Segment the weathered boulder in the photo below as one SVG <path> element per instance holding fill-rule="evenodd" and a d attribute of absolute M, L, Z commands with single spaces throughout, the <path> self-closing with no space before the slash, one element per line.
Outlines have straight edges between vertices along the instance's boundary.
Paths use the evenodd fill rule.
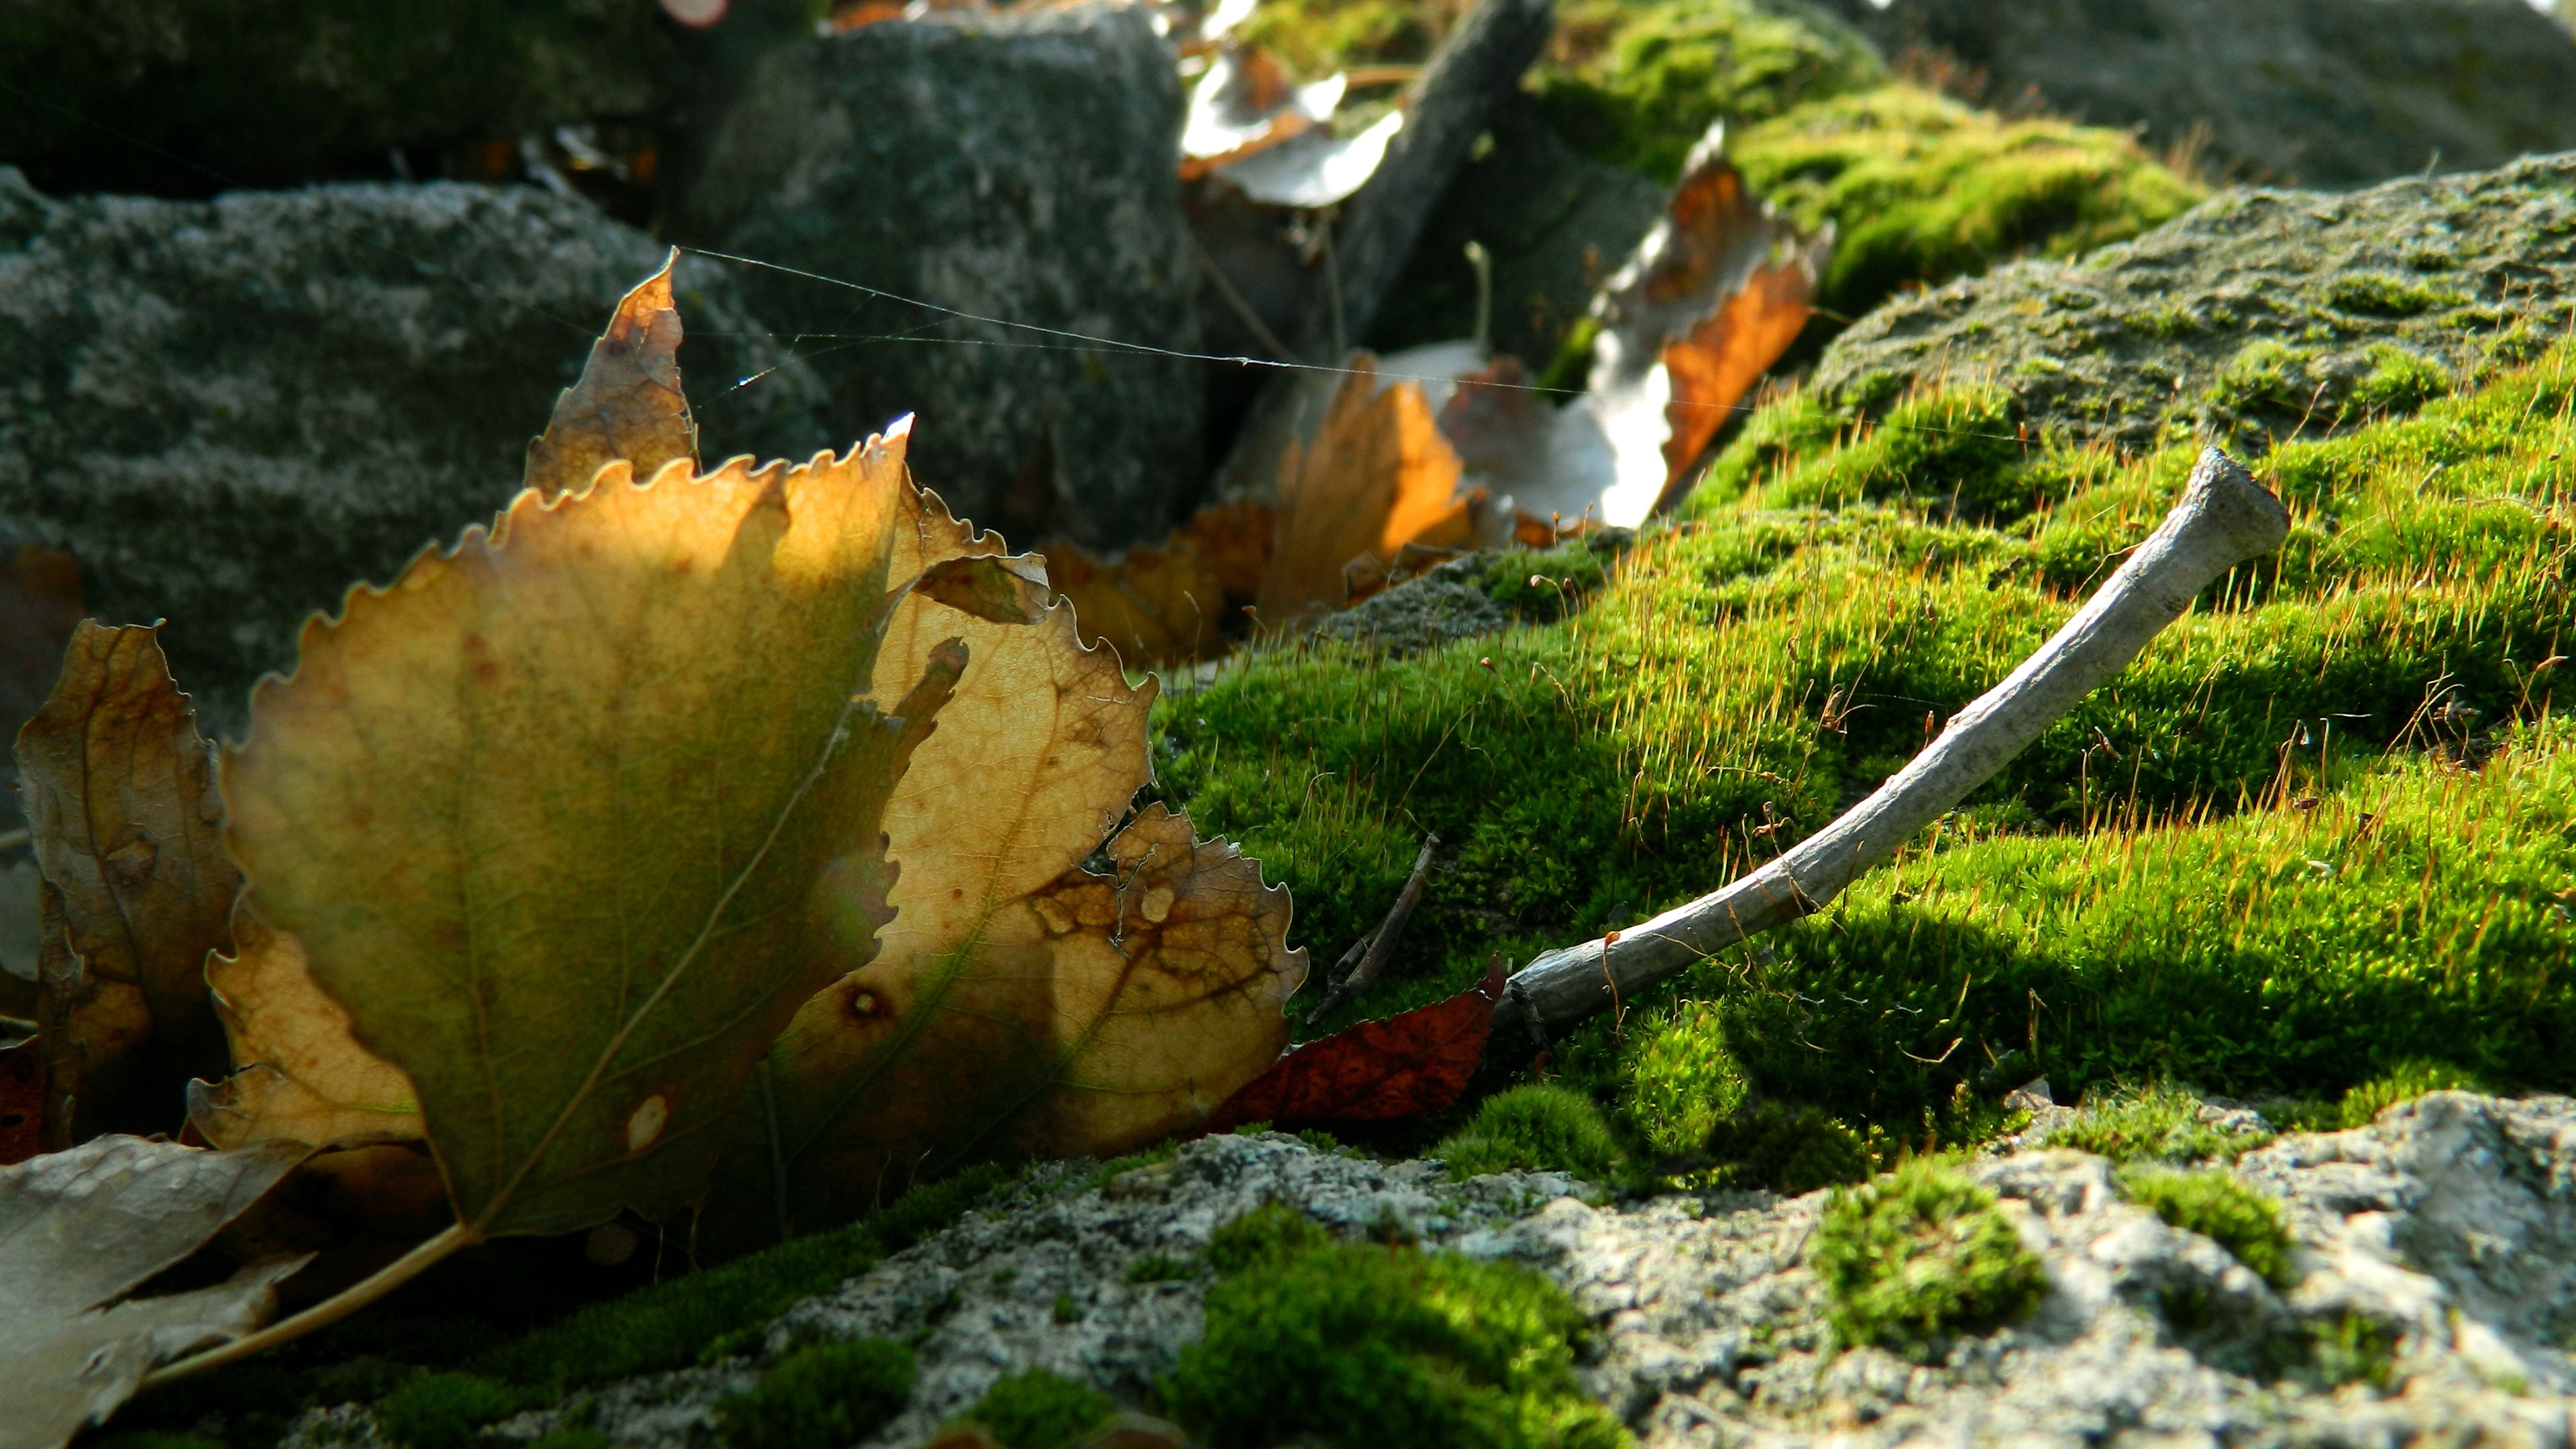
<path fill-rule="evenodd" d="M 2143 126 L 2154 144 L 2179 145 L 2197 138 L 2213 160 L 2253 180 L 2346 187 L 2426 171 L 2491 168 L 2524 154 L 2576 148 L 2576 38 L 2522 0 L 1896 0 L 1879 9 L 1861 0 L 1840 3 L 1892 55 L 1917 47 L 1948 53 L 1966 74 L 1982 76 L 1989 99 L 2007 105 L 2033 92 L 2049 108 L 2094 125 Z"/>
<path fill-rule="evenodd" d="M 1646 1445 L 1800 1445 L 1999 1444 L 2124 1442 L 2269 1444 L 2568 1443 L 2567 1397 L 2576 1381 L 2563 1327 L 2576 1295 L 2576 1102 L 2438 1093 L 2390 1108 L 2361 1130 L 2278 1137 L 2242 1107 L 2200 1111 L 2243 1155 L 2203 1166 L 2277 1202 L 2288 1258 L 2270 1275 L 2137 1201 L 2119 1166 L 2027 1131 L 1962 1164 L 2046 1274 L 2037 1303 L 2002 1329 L 1950 1338 L 1920 1362 L 1835 1342 L 1811 1249 L 1830 1196 L 1737 1191 L 1620 1203 L 1560 1173 L 1507 1173 L 1452 1182 L 1436 1161 L 1380 1162 L 1273 1134 L 1212 1137 L 1182 1146 L 1169 1161 L 1103 1180 L 1083 1164 L 1042 1169 L 942 1234 L 802 1302 L 734 1354 L 688 1369 L 624 1380 L 495 1425 L 497 1439 L 522 1444 L 576 1423 L 620 1449 L 670 1449 L 706 1442 L 716 1400 L 754 1384 L 762 1363 L 812 1340 L 886 1336 L 913 1344 L 921 1368 L 904 1409 L 866 1444 L 915 1444 L 1007 1373 L 1042 1367 L 1132 1405 L 1146 1402 L 1203 1326 L 1211 1232 L 1270 1201 L 1288 1204 L 1336 1235 L 1522 1263 L 1558 1282 L 1590 1321 L 1581 1382 Z M 372 1411 L 353 1405 L 309 1411 L 284 1443 L 379 1442 Z"/>
<path fill-rule="evenodd" d="M 581 203 L 531 188 L 356 184 L 178 202 L 124 198 L 46 199 L 0 168 L 0 534 L 75 554 L 92 615 L 117 623 L 168 619 L 161 636 L 176 676 L 211 729 L 237 731 L 256 675 L 292 665 L 299 623 L 361 581 L 386 582 L 417 550 L 487 518 L 519 489 L 526 449 L 621 294 L 658 268 L 665 249 Z M 797 456 L 826 444 L 812 378 L 765 339 L 725 270 L 690 261 L 678 284 L 705 455 Z"/>
<path fill-rule="evenodd" d="M 2347 195 L 2258 189 L 2226 192 L 2149 234 L 2073 263 L 2027 261 L 1888 303 L 1837 338 L 1812 380 L 1821 396 L 1844 407 L 1874 409 L 1923 384 L 1989 380 L 2008 392 L 2012 416 L 2041 434 L 2143 447 L 2171 430 L 2198 430 L 2255 451 L 2284 436 L 2317 437 L 2370 416 L 2404 412 L 2493 366 L 2526 360 L 2576 323 L 2576 153 L 2461 176 L 2406 180 Z"/>
<path fill-rule="evenodd" d="M 8 0 L 0 18 L 0 163 L 16 164 L 47 190 L 206 195 L 218 187 L 285 185 L 387 164 L 387 149 L 510 137 L 547 124 L 646 114 L 672 91 L 680 49 L 658 6 L 631 0 L 442 0 L 437 5 L 383 4 L 376 0 L 267 0 L 250 10 L 230 0 Z"/>
<path fill-rule="evenodd" d="M 883 22 L 774 50 L 749 71 L 675 202 L 681 238 L 774 266 L 741 268 L 744 286 L 829 385 L 831 425 L 844 432 L 915 411 L 914 466 L 961 513 L 1022 540 L 1057 533 L 1100 548 L 1162 533 L 1200 480 L 1203 385 L 1193 364 L 1152 350 L 1193 348 L 1198 277 L 1175 170 L 1182 99 L 1170 57 L 1141 8 L 1097 6 L 1041 13 Z"/>

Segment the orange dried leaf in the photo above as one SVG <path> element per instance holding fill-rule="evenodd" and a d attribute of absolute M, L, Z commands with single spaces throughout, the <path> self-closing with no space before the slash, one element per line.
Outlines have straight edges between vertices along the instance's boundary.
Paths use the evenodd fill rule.
<path fill-rule="evenodd" d="M 1461 460 L 1443 437 L 1420 385 L 1407 380 L 1379 390 L 1372 356 L 1359 354 L 1314 437 L 1290 443 L 1280 465 L 1275 543 L 1257 606 L 1262 627 L 1288 629 L 1346 603 L 1344 568 L 1363 554 L 1389 564 L 1409 542 L 1438 547 L 1467 543 L 1474 537 L 1470 500 L 1458 494 Z"/>
<path fill-rule="evenodd" d="M 1275 517 L 1269 505 L 1249 500 L 1208 505 L 1160 545 L 1137 545 L 1115 562 L 1104 562 L 1071 545 L 1051 545 L 1046 554 L 1054 587 L 1073 603 L 1084 643 L 1110 643 L 1131 668 L 1212 657 L 1243 635 L 1242 607 L 1256 600 L 1269 559 Z"/>
<path fill-rule="evenodd" d="M 38 1015 L 48 1067 L 48 1144 L 61 1148 L 104 1131 L 159 1132 L 176 1127 L 181 1091 L 189 1077 L 218 1069 L 221 1049 L 202 971 L 206 954 L 229 944 L 229 916 L 240 878 L 218 839 L 221 814 L 207 745 L 170 674 L 152 628 L 83 624 L 75 631 L 52 696 L 19 733 L 18 756 L 34 851 L 43 878 Z"/>

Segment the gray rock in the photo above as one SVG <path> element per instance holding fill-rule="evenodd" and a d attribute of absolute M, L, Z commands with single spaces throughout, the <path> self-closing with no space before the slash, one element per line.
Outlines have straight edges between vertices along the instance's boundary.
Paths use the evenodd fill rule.
<path fill-rule="evenodd" d="M 2527 153 L 2576 148 L 2576 38 L 2521 0 L 1894 0 L 1882 10 L 1854 0 L 1842 5 L 1892 55 L 1917 46 L 1950 53 L 1965 72 L 1982 76 L 1989 101 L 2010 105 L 2032 92 L 2051 109 L 2097 125 L 2142 127 L 2152 144 L 2171 146 L 2199 139 L 2212 160 L 2246 178 L 2335 188 L 2425 172 L 2495 167 Z"/>
<path fill-rule="evenodd" d="M 1493 258 L 1491 344 L 1494 351 L 1521 357 L 1536 371 L 1544 369 L 1590 306 L 1593 295 L 1666 211 L 1665 188 L 1632 172 L 1586 160 L 1559 136 L 1525 99 L 1498 108 L 1490 126 L 1491 145 L 1470 154 L 1435 211 L 1375 325 L 1372 344 L 1383 351 L 1468 336 L 1476 323 L 1476 283 L 1463 249 L 1469 241 L 1481 243 Z"/>
<path fill-rule="evenodd" d="M 583 204 L 528 187 L 346 185 L 182 203 L 117 197 L 49 201 L 0 168 L 0 530 L 77 556 L 92 614 L 111 623 L 168 621 L 161 640 L 208 728 L 237 732 L 256 675 L 290 666 L 299 623 L 361 581 L 387 582 L 417 550 L 487 518 L 518 490 L 526 448 L 623 292 L 658 268 L 665 249 Z M 813 377 L 762 341 L 731 274 L 691 261 L 677 290 L 691 338 L 681 351 L 711 459 L 735 450 L 796 457 L 824 444 Z"/>
<path fill-rule="evenodd" d="M 2142 447 L 2175 429 L 2258 451 L 2280 436 L 2320 436 L 2375 414 L 2398 413 L 2495 365 L 2534 357 L 2576 317 L 2576 152 L 2466 176 L 2406 180 L 2347 195 L 2256 189 L 2225 192 L 2155 231 L 2070 264 L 2030 260 L 1887 304 L 1841 335 L 1823 356 L 1813 386 L 1842 406 L 1875 411 L 1919 384 L 1989 378 L 2010 392 L 2014 416 L 2042 433 Z"/>
<path fill-rule="evenodd" d="M 1280 1135 L 1211 1138 L 1184 1146 L 1170 1162 L 1100 1183 L 1080 1165 L 1047 1172 L 943 1234 L 793 1308 L 768 1331 L 765 1353 L 812 1335 L 909 1337 L 923 1366 L 910 1406 L 873 1444 L 912 1444 L 1005 1373 L 1040 1365 L 1136 1404 L 1199 1331 L 1206 1274 L 1131 1284 L 1126 1272 L 1151 1254 L 1187 1261 L 1218 1225 L 1274 1197 L 1355 1238 L 1395 1217 L 1430 1249 L 1524 1262 L 1556 1278 L 1591 1316 L 1599 1337 L 1581 1372 L 1649 1449 L 1668 1446 L 2220 1444 L 2244 1445 L 2569 1444 L 2576 1375 L 2566 1327 L 2576 1313 L 2576 1102 L 2439 1093 L 2391 1109 L 2364 1130 L 2284 1137 L 2245 1156 L 2231 1171 L 2279 1200 L 2294 1241 L 2294 1284 L 2278 1291 L 2218 1245 L 2123 1200 L 2112 1164 L 2077 1151 L 2008 1149 L 1968 1164 L 2048 1271 L 2048 1296 L 2023 1321 L 1921 1363 L 1832 1343 L 1807 1246 L 1829 1197 L 1735 1193 L 1612 1206 L 1558 1174 L 1511 1174 L 1452 1184 L 1432 1162 L 1383 1163 L 1321 1151 Z M 714 1400 L 754 1380 L 756 1356 L 612 1385 L 584 1405 L 523 1413 L 498 1432 L 523 1443 L 582 1413 L 620 1449 L 676 1449 L 705 1442 Z M 2385 1362 L 2333 1383 L 2307 1346 L 2352 1321 L 2371 1323 L 2390 1345 Z M 362 1410 L 311 1413 L 286 1443 L 373 1442 L 378 1432 Z"/>
<path fill-rule="evenodd" d="M 1057 533 L 1099 548 L 1163 534 L 1200 482 L 1204 385 L 1193 363 L 1113 344 L 1192 349 L 1198 279 L 1175 170 L 1182 99 L 1170 57 L 1140 8 L 1094 7 L 1003 16 L 880 23 L 775 50 L 753 68 L 676 204 L 681 234 L 706 246 L 813 274 L 745 267 L 754 300 L 828 382 L 837 431 L 870 429 L 915 411 L 914 466 L 957 510 L 1022 542 Z M 979 321 L 889 299 L 865 287 L 974 315 Z"/>

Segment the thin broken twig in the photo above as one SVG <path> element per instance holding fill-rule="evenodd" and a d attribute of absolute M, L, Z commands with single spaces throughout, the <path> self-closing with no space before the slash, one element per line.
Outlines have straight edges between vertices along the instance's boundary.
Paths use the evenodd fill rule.
<path fill-rule="evenodd" d="M 2156 634 L 2184 613 L 2200 590 L 2239 564 L 2275 551 L 2286 538 L 2289 518 L 2283 504 L 2224 452 L 2205 448 L 2178 505 L 2087 604 L 2008 678 L 1955 715 L 1937 738 L 1867 799 L 1788 852 L 1723 889 L 1609 937 L 1544 953 L 1507 983 L 1534 1042 L 1545 1047 L 1545 1032 L 1591 1016 L 1745 938 L 1814 912 L 2002 768 L 2061 715 L 2120 672 Z"/>
<path fill-rule="evenodd" d="M 1382 974 L 1396 942 L 1419 901 L 1439 837 L 1427 834 L 1404 888 L 1376 932 L 1353 945 L 1336 969 L 1350 966 L 1352 955 L 1359 955 L 1359 962 L 1304 1019 L 1309 1028 L 1374 985 Z"/>

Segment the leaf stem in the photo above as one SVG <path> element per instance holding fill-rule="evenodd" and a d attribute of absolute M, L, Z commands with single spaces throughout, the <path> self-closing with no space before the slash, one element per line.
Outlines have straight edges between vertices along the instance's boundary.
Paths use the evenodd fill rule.
<path fill-rule="evenodd" d="M 313 1306 L 258 1331 L 153 1370 L 141 1381 L 144 1388 L 158 1386 L 236 1361 L 335 1322 L 380 1299 L 440 1261 L 481 1240 L 461 1222 L 428 1239 L 372 1275 Z"/>

